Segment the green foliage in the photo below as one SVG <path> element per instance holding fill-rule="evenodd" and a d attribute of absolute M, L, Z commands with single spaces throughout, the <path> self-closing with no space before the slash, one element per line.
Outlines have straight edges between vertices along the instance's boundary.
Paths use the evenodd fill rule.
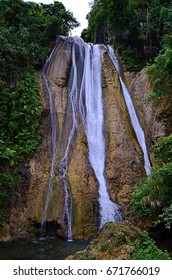
<path fill-rule="evenodd" d="M 13 166 L 14 164 L 14 159 L 16 155 L 16 151 L 11 149 L 8 146 L 7 148 L 3 140 L 1 140 L 0 145 L 0 153 L 1 159 L 6 160 L 8 160 L 10 166 Z"/>
<path fill-rule="evenodd" d="M 137 216 L 143 218 L 149 218 L 156 219 L 159 213 L 160 214 L 161 213 L 163 208 L 167 207 L 171 204 L 172 200 L 172 162 L 170 162 L 158 169 L 153 169 L 151 175 L 143 180 L 137 183 L 134 190 L 132 194 L 131 205 L 131 212 Z"/>
<path fill-rule="evenodd" d="M 2 158 L 8 160 L 15 156 L 19 158 L 33 153 L 37 144 L 36 131 L 38 128 L 41 112 L 40 108 L 38 90 L 38 84 L 34 72 L 34 67 L 38 68 L 42 67 L 48 52 L 52 45 L 52 43 L 58 34 L 67 35 L 74 27 L 78 26 L 78 23 L 71 13 L 65 10 L 63 4 L 57 1 L 50 5 L 38 4 L 31 2 L 24 2 L 20 0 L 8 1 L 2 0 L 0 3 L 0 63 L 1 70 L 0 79 L 1 105 L 0 110 L 0 117 L 2 121 L 1 138 L 0 148 Z"/>
<path fill-rule="evenodd" d="M 161 165 L 165 163 L 169 163 L 172 162 L 172 133 L 170 136 L 164 137 L 154 145 L 155 157 L 157 164 Z"/>
<path fill-rule="evenodd" d="M 17 177 L 16 178 L 15 174 L 12 174 L 9 172 L 5 173 L 1 173 L 0 176 L 0 203 L 4 202 L 7 196 L 6 188 L 7 189 L 9 190 L 7 191 L 11 191 L 15 186 L 15 182 Z"/>
<path fill-rule="evenodd" d="M 0 207 L 2 208 L 8 197 L 10 191 L 15 187 L 22 184 L 15 172 L 17 165 L 26 158 L 31 157 L 35 152 L 40 140 L 38 132 L 41 116 L 41 108 L 39 98 L 39 89 L 38 80 L 35 74 L 35 70 L 39 70 L 43 65 L 57 35 L 67 35 L 74 27 L 78 26 L 78 23 L 71 13 L 65 9 L 62 3 L 55 1 L 54 4 L 47 5 L 30 2 L 24 2 L 21 0 L 2 0 L 0 3 L 0 89 L 1 96 L 0 113 L 1 124 L 0 131 L 0 158 L 1 162 L 0 169 L 1 173 L 0 178 Z M 2 224 L 3 218 L 3 211 L 0 212 L 0 224 Z"/>
<path fill-rule="evenodd" d="M 125 62 L 125 63 L 127 66 L 127 70 L 130 71 L 139 71 L 142 67 L 143 66 L 141 61 L 140 61 L 131 54 L 126 51 L 122 51 L 122 57 Z"/>
<path fill-rule="evenodd" d="M 131 212 L 135 215 L 141 218 L 151 219 L 155 225 L 160 224 L 164 224 L 166 229 L 170 229 L 172 222 L 172 179 L 172 135 L 167 136 L 163 138 L 154 145 L 156 164 L 157 167 L 153 169 L 151 175 L 136 184 L 133 192 L 131 201 L 130 206 Z"/>
<path fill-rule="evenodd" d="M 88 29 L 83 29 L 81 35 L 82 39 L 86 42 L 91 42 L 92 40 L 91 36 L 88 31 Z"/>
<path fill-rule="evenodd" d="M 3 207 L 7 202 L 8 204 L 8 198 L 12 196 L 11 195 L 14 189 L 17 188 L 21 187 L 22 181 L 21 177 L 14 171 L 11 170 L 6 172 L 1 172 L 0 175 L 0 208 L 1 206 L 0 213 L 0 229 L 3 225 L 4 219 Z"/>
<path fill-rule="evenodd" d="M 24 156 L 31 156 L 35 150 L 37 146 L 39 138 L 37 131 L 39 125 L 41 114 L 41 109 L 39 101 L 39 92 L 38 83 L 34 73 L 29 72 L 25 72 L 22 76 L 21 80 L 17 82 L 16 87 L 10 92 L 5 90 L 2 100 L 1 105 L 0 116 L 3 121 L 2 124 L 1 137 L 0 150 L 1 156 L 7 163 L 8 159 L 11 166 L 18 163 L 18 160 L 22 160 Z"/>
<path fill-rule="evenodd" d="M 152 62 L 154 58 L 158 55 L 162 47 L 162 44 L 164 37 L 171 34 L 172 26 L 171 18 L 172 12 L 172 5 L 171 1 L 165 1 L 153 0 L 149 1 L 145 0 L 127 0 L 123 1 L 117 0 L 100 0 L 94 2 L 92 5 L 91 10 L 87 17 L 89 25 L 88 26 L 87 33 L 85 29 L 82 35 L 83 37 L 90 40 L 90 37 L 93 42 L 104 43 L 114 43 L 116 50 L 120 53 L 126 64 L 129 70 L 136 70 L 140 69 L 148 62 Z M 169 56 L 170 54 L 166 52 L 165 56 Z M 135 62 L 135 65 L 131 62 Z"/>
<path fill-rule="evenodd" d="M 169 95 L 168 99 L 169 98 L 172 99 L 171 94 L 172 96 L 172 48 L 170 47 L 165 47 L 156 58 L 154 64 L 151 64 L 153 65 L 147 67 L 147 72 L 150 78 L 152 85 L 153 91 L 150 95 L 148 100 L 151 100 L 159 98 L 165 95 Z"/>
<path fill-rule="evenodd" d="M 0 1 L 0 8 L 1 12 L 0 19 L 1 29 L 3 26 L 2 35 L 0 35 L 0 40 L 3 40 L 4 48 L 4 54 L 2 57 L 7 53 L 6 58 L 11 60 L 15 59 L 19 66 L 24 63 L 24 65 L 33 64 L 38 68 L 42 67 L 46 57 L 48 50 L 51 46 L 55 39 L 57 35 L 67 35 L 71 30 L 79 25 L 76 20 L 69 11 L 66 11 L 62 3 L 55 1 L 54 4 L 46 5 L 42 4 L 38 4 L 31 2 L 25 2 L 17 0 L 12 1 Z M 10 53 L 8 56 L 8 51 Z M 16 65 L 16 63 L 12 63 Z"/>
<path fill-rule="evenodd" d="M 135 249 L 132 255 L 132 258 L 130 259 L 137 260 L 170 260 L 169 254 L 165 251 L 160 250 L 155 244 L 154 240 L 153 240 L 148 236 L 147 232 L 142 232 L 140 235 L 140 240 L 136 242 L 135 247 Z"/>
<path fill-rule="evenodd" d="M 158 220 L 155 221 L 155 225 L 162 223 L 164 223 L 166 229 L 171 229 L 172 223 L 172 203 L 170 206 L 164 209 L 163 208 L 162 215 L 161 213 L 158 217 Z"/>
<path fill-rule="evenodd" d="M 151 239 L 146 231 L 142 232 L 137 228 L 130 224 L 126 222 L 121 222 L 119 223 L 107 223 L 92 242 L 90 244 L 87 249 L 82 252 L 78 252 L 75 256 L 75 260 L 113 260 L 125 259 L 130 260 L 170 260 L 170 256 L 169 256 L 168 252 L 160 250 L 156 245 L 154 241 Z"/>

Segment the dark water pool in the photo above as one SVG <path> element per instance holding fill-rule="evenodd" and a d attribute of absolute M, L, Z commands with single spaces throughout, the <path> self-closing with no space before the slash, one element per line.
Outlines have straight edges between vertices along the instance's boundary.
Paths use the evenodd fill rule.
<path fill-rule="evenodd" d="M 49 237 L 51 238 L 33 238 L 32 240 L 28 241 L 15 241 L 4 243 L 0 243 L 0 260 L 63 260 L 69 256 L 74 254 L 78 251 L 84 250 L 88 245 L 90 243 L 87 241 L 78 241 L 68 242 L 62 239 L 60 239 Z"/>

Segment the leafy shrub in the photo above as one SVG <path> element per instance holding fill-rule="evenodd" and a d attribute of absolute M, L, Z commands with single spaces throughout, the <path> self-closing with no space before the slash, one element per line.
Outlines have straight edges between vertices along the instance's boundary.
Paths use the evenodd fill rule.
<path fill-rule="evenodd" d="M 38 144 L 39 140 L 39 136 L 37 130 L 39 126 L 41 114 L 41 108 L 39 100 L 39 92 L 38 83 L 34 73 L 30 71 L 30 72 L 26 71 L 22 76 L 21 80 L 17 82 L 15 89 L 7 94 L 3 96 L 1 104 L 2 109 L 0 115 L 3 116 L 2 120 L 3 120 L 1 133 L 0 154 L 2 158 L 12 166 L 16 164 L 26 156 L 31 156 L 35 150 Z"/>
<path fill-rule="evenodd" d="M 130 203 L 131 212 L 137 216 L 142 217 L 149 217 L 153 218 L 158 216 L 157 215 L 161 213 L 161 212 L 164 207 L 168 207 L 171 203 L 172 199 L 172 163 L 167 163 L 162 167 L 158 169 L 153 169 L 151 175 L 146 178 L 143 180 L 137 183 L 132 194 L 131 205 Z"/>
<path fill-rule="evenodd" d="M 161 213 L 158 217 L 158 219 L 159 220 L 155 221 L 155 225 L 162 223 L 164 223 L 166 229 L 171 229 L 172 223 L 172 203 L 170 206 L 164 209 L 163 210 L 162 215 Z"/>
<path fill-rule="evenodd" d="M 146 231 L 145 231 L 143 232 L 142 232 L 140 238 L 138 238 L 142 240 L 136 242 L 135 247 L 135 249 L 132 255 L 132 259 L 135 260 L 169 260 L 170 258 L 170 257 L 167 251 L 163 251 L 159 249 L 156 245 L 154 240 L 151 239 L 148 235 Z"/>
<path fill-rule="evenodd" d="M 170 31 L 169 34 L 165 34 L 162 41 L 162 49 L 155 59 L 154 63 L 151 65 L 147 67 L 147 73 L 151 81 L 152 87 L 152 92 L 148 98 L 148 101 L 155 100 L 159 99 L 161 105 L 161 100 L 164 96 L 169 99 L 168 100 L 168 101 L 172 100 L 172 36 Z M 172 12 L 172 7 L 171 10 Z"/>
<path fill-rule="evenodd" d="M 147 66 L 147 71 L 148 75 L 151 80 L 153 91 L 150 95 L 148 99 L 149 100 L 153 100 L 161 97 L 167 95 L 171 95 L 172 93 L 172 49 L 170 48 L 166 48 L 161 51 L 161 53 L 155 58 L 155 63 L 148 67 Z"/>
<path fill-rule="evenodd" d="M 154 148 L 155 152 L 155 158 L 158 164 L 162 164 L 161 165 L 165 163 L 172 162 L 172 133 L 170 136 L 164 137 L 159 141 L 155 144 Z"/>

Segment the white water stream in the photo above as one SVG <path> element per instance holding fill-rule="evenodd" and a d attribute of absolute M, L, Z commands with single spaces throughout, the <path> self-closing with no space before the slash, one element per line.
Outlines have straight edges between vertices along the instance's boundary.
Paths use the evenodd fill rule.
<path fill-rule="evenodd" d="M 77 70 L 75 52 L 75 43 L 73 43 L 72 50 L 72 64 L 70 72 L 70 77 L 68 87 L 68 94 L 70 99 L 70 103 L 72 108 L 72 121 L 73 121 L 71 130 L 69 135 L 66 149 L 63 157 L 59 164 L 59 173 L 63 180 L 64 190 L 65 201 L 64 206 L 64 219 L 66 216 L 67 226 L 67 233 L 68 241 L 72 241 L 73 240 L 72 233 L 72 201 L 68 183 L 66 178 L 67 174 L 67 171 L 69 154 L 73 138 L 77 129 L 77 111 L 78 97 L 77 92 L 78 94 L 77 87 Z"/>
<path fill-rule="evenodd" d="M 55 171 L 54 171 L 56 159 L 57 145 L 57 121 L 54 103 L 53 101 L 51 88 L 48 81 L 47 75 L 50 67 L 51 61 L 55 51 L 58 44 L 58 40 L 57 40 L 53 49 L 43 68 L 42 73 L 46 89 L 48 93 L 49 99 L 50 116 L 51 132 L 51 156 L 52 158 L 51 163 L 50 176 L 47 191 L 44 207 L 42 214 L 41 225 L 43 227 L 45 227 L 46 223 L 47 214 L 49 205 L 52 200 L 54 192 L 53 189 L 54 189 L 54 185 Z"/>
<path fill-rule="evenodd" d="M 72 124 L 64 154 L 58 165 L 59 174 L 63 181 L 64 193 L 64 220 L 66 221 L 67 239 L 72 242 L 72 200 L 69 185 L 67 179 L 69 152 L 70 153 L 74 137 L 77 131 L 78 123 L 78 119 L 80 116 L 87 139 L 89 154 L 89 160 L 95 174 L 99 187 L 98 191 L 99 195 L 100 221 L 100 228 L 107 222 L 122 221 L 122 214 L 121 207 L 117 204 L 111 201 L 105 176 L 105 161 L 106 155 L 105 151 L 104 122 L 103 94 L 102 87 L 102 68 L 101 45 L 86 44 L 81 38 L 68 38 L 63 37 L 63 40 L 69 40 L 72 45 L 72 60 L 68 83 L 68 93 L 70 104 L 72 111 Z M 48 79 L 48 72 L 56 49 L 58 44 L 58 39 L 54 48 L 43 69 L 42 73 L 49 97 L 49 101 L 51 122 L 51 135 L 52 157 L 49 184 L 41 221 L 42 227 L 46 223 L 48 208 L 52 200 L 54 192 L 54 186 L 57 145 L 57 122 L 55 109 L 50 85 Z M 138 141 L 143 151 L 145 171 L 149 176 L 151 168 L 146 146 L 145 136 L 138 119 L 129 93 L 124 83 L 121 75 L 118 61 L 111 47 L 108 47 L 108 53 L 118 72 L 121 85 L 133 128 L 135 132 Z"/>
<path fill-rule="evenodd" d="M 104 119 L 102 89 L 102 76 L 101 45 L 93 45 L 85 44 L 85 56 L 83 77 L 80 92 L 80 111 L 81 117 L 86 135 L 88 143 L 89 153 L 89 159 L 92 167 L 94 171 L 96 177 L 99 184 L 99 195 L 100 217 L 100 228 L 107 222 L 120 221 L 122 220 L 122 215 L 121 208 L 115 203 L 111 201 L 108 193 L 106 181 L 104 174 L 105 168 L 105 141 L 103 132 L 104 124 Z"/>
<path fill-rule="evenodd" d="M 114 52 L 112 47 L 108 46 L 108 52 L 111 59 L 118 73 L 124 97 L 128 110 L 132 126 L 134 130 L 139 144 L 143 152 L 144 160 L 144 165 L 145 171 L 147 175 L 150 175 L 151 171 L 151 166 L 149 158 L 147 149 L 145 136 L 144 131 L 141 126 L 134 107 L 130 94 L 124 82 L 123 81 L 120 71 L 120 68 L 118 60 Z"/>

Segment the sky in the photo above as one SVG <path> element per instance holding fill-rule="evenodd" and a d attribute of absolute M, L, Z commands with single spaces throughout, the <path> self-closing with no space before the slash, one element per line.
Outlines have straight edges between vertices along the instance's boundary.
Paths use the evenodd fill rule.
<path fill-rule="evenodd" d="M 66 10 L 68 10 L 73 13 L 73 15 L 81 25 L 79 26 L 81 27 L 75 28 L 72 32 L 72 36 L 80 36 L 81 33 L 83 29 L 87 27 L 88 23 L 87 24 L 86 16 L 88 13 L 90 9 L 89 6 L 89 2 L 91 2 L 91 0 L 57 0 L 60 2 L 65 6 Z M 24 0 L 25 2 L 29 1 L 39 3 L 49 4 L 55 2 L 51 0 Z"/>

